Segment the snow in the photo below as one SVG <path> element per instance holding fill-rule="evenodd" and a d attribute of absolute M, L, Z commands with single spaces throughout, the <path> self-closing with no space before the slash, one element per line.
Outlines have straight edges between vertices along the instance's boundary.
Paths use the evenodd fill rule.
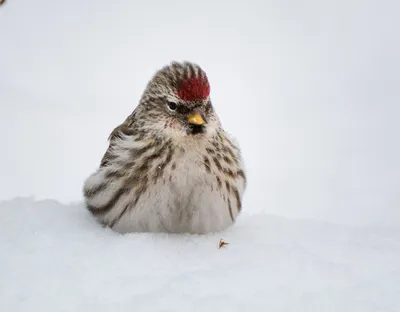
<path fill-rule="evenodd" d="M 38 201 L 33 198 L 18 198 L 0 204 L 0 310 L 9 312 L 22 311 L 210 311 L 356 311 L 400 311 L 400 228 L 354 227 L 331 224 L 311 220 L 291 219 L 261 213 L 252 215 L 244 211 L 235 225 L 224 232 L 201 236 L 146 233 L 120 235 L 99 226 L 84 209 L 81 203 L 67 205 L 51 200 Z M 219 249 L 218 244 L 221 238 L 230 244 Z"/>

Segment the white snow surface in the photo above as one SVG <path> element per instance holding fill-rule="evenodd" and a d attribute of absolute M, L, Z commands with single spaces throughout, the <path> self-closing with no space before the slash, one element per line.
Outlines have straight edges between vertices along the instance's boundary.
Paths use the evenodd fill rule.
<path fill-rule="evenodd" d="M 121 235 L 99 226 L 84 209 L 82 203 L 65 205 L 52 200 L 37 201 L 32 198 L 17 198 L 0 204 L 0 311 L 14 312 L 19 311 L 195 311 L 339 311 L 343 312 L 400 311 L 400 228 L 354 227 L 323 223 L 318 221 L 290 219 L 264 214 L 253 215 L 243 212 L 236 224 L 224 232 L 207 235 L 180 235 L 145 233 Z M 218 243 L 221 238 L 230 244 L 220 249 Z"/>

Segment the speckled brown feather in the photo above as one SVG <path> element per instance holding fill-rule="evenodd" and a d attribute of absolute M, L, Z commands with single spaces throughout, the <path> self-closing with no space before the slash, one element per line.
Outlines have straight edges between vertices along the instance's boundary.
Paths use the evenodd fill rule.
<path fill-rule="evenodd" d="M 241 210 L 243 193 L 246 187 L 246 177 L 239 148 L 230 140 L 221 126 L 209 98 L 209 86 L 206 74 L 198 65 L 188 62 L 180 63 L 174 62 L 157 72 L 149 82 L 137 108 L 124 121 L 112 131 L 109 137 L 109 145 L 100 163 L 99 169 L 86 180 L 84 186 L 84 195 L 87 208 L 100 222 L 120 232 L 143 231 L 158 231 L 204 233 L 225 228 L 234 222 Z M 203 134 L 190 134 L 191 129 L 186 123 L 185 116 L 200 109 L 207 115 L 207 125 Z M 174 112 L 167 111 L 166 104 L 171 101 L 179 103 L 179 108 Z"/>

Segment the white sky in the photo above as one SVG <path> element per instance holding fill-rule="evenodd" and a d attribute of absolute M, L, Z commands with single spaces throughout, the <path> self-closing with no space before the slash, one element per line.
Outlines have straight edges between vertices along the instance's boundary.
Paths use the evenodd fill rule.
<path fill-rule="evenodd" d="M 395 1 L 234 1 L 151 1 L 9 0 L 0 9 L 0 130 L 2 134 L 2 149 L 0 155 L 0 200 L 33 195 L 39 198 L 52 198 L 65 202 L 81 200 L 82 182 L 97 166 L 107 146 L 107 136 L 136 106 L 144 87 L 155 71 L 172 60 L 188 60 L 196 62 L 205 69 L 210 79 L 212 100 L 225 128 L 237 138 L 242 146 L 248 170 L 249 180 L 244 209 L 250 212 L 263 211 L 290 217 L 313 218 L 349 224 L 386 223 L 400 225 L 400 106 L 400 38 L 399 3 Z"/>

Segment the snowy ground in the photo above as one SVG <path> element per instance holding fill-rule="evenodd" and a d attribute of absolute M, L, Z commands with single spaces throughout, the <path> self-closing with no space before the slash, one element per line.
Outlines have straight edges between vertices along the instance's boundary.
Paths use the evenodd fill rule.
<path fill-rule="evenodd" d="M 339 311 L 343 312 L 400 311 L 400 228 L 355 228 L 304 220 L 295 220 L 266 215 L 251 215 L 243 214 L 236 225 L 223 233 L 203 236 L 153 234 L 138 234 L 121 236 L 100 227 L 91 219 L 80 204 L 67 206 L 54 201 L 36 201 L 26 198 L 0 203 L 0 311 L 165 311 Z M 219 238 L 231 243 L 224 248 L 218 249 Z"/>

